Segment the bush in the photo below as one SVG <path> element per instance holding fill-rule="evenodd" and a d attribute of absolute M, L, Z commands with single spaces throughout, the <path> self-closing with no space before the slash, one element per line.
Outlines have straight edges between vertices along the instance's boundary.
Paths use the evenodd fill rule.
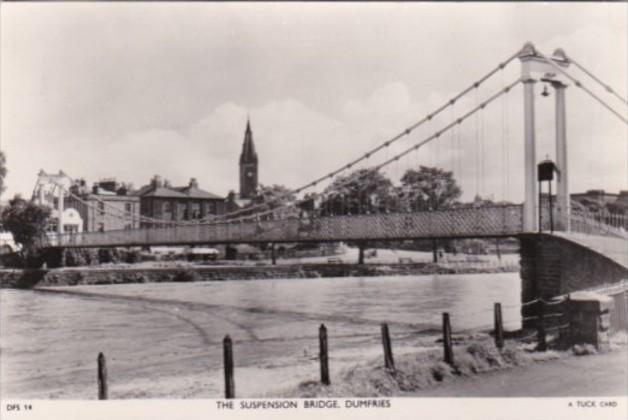
<path fill-rule="evenodd" d="M 172 280 L 172 281 L 177 282 L 189 282 L 198 281 L 201 279 L 199 273 L 193 270 L 181 270 L 183 271 L 178 271 L 174 276 Z"/>

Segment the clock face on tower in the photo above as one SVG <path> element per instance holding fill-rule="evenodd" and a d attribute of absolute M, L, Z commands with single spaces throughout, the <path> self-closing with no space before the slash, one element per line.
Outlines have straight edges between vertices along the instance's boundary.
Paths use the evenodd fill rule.
<path fill-rule="evenodd" d="M 247 177 L 252 178 L 254 174 L 252 171 L 249 171 L 246 173 Z"/>

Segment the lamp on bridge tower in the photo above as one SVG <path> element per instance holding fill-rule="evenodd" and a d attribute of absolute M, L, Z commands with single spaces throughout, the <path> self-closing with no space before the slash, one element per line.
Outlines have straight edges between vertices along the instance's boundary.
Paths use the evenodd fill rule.
<path fill-rule="evenodd" d="M 538 81 L 548 82 L 555 88 L 556 117 L 556 160 L 559 175 L 557 181 L 557 209 L 561 216 L 566 216 L 569 211 L 569 197 L 567 185 L 567 156 L 564 89 L 567 85 L 562 75 L 557 73 L 555 66 L 566 68 L 570 64 L 561 48 L 556 50 L 548 62 L 536 49 L 532 43 L 528 42 L 523 47 L 518 57 L 521 61 L 522 81 L 524 85 L 524 178 L 523 231 L 528 232 L 534 232 L 538 230 L 538 213 L 540 203 L 537 203 L 536 148 L 536 143 L 534 99 L 534 84 Z M 560 227 L 567 230 L 569 217 L 560 217 L 567 222 Z M 550 96 L 545 88 L 542 96 Z"/>

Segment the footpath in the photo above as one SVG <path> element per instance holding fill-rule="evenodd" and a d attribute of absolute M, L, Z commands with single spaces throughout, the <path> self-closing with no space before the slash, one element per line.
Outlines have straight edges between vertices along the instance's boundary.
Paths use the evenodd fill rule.
<path fill-rule="evenodd" d="M 406 396 L 431 397 L 581 397 L 586 396 L 593 397 L 610 396 L 625 397 L 628 393 L 628 348 L 624 344 L 608 353 L 582 356 L 574 356 L 543 362 L 539 362 L 521 367 L 465 378 L 433 388 L 411 393 Z"/>

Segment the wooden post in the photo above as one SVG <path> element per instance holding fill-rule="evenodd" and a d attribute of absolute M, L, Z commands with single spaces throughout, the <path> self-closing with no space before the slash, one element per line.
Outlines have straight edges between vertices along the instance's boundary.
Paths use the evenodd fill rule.
<path fill-rule="evenodd" d="M 319 331 L 319 342 L 320 354 L 319 352 L 321 375 L 321 382 L 325 385 L 330 385 L 329 369 L 328 360 L 328 354 L 327 331 L 325 325 L 321 324 Z"/>
<path fill-rule="evenodd" d="M 223 338 L 223 353 L 224 365 L 225 387 L 225 398 L 230 399 L 235 398 L 235 390 L 234 377 L 233 362 L 232 341 L 228 334 Z"/>
<path fill-rule="evenodd" d="M 495 344 L 498 349 L 502 349 L 504 347 L 503 324 L 502 318 L 501 303 L 494 303 L 494 334 Z"/>
<path fill-rule="evenodd" d="M 546 334 L 544 322 L 545 308 L 545 304 L 543 300 L 539 300 L 538 310 L 537 325 L 537 351 L 547 351 Z"/>
<path fill-rule="evenodd" d="M 365 244 L 362 242 L 360 242 L 359 245 L 359 257 L 358 264 L 363 265 L 364 263 L 364 252 Z"/>
<path fill-rule="evenodd" d="M 444 354 L 444 361 L 451 366 L 455 365 L 454 364 L 454 360 L 452 344 L 451 331 L 450 321 L 449 314 L 445 312 L 442 314 L 443 320 L 443 332 Z"/>
<path fill-rule="evenodd" d="M 107 375 L 106 360 L 104 354 L 100 352 L 97 359 L 98 365 L 98 400 L 104 400 L 108 399 L 108 392 Z"/>
<path fill-rule="evenodd" d="M 500 244 L 500 240 L 498 237 L 496 240 L 496 252 L 498 259 L 499 262 L 501 262 L 501 255 Z"/>
<path fill-rule="evenodd" d="M 384 352 L 385 365 L 386 369 L 395 370 L 394 361 L 392 351 L 392 347 L 389 333 L 389 329 L 387 323 L 382 323 L 381 328 L 382 340 Z"/>
<path fill-rule="evenodd" d="M 432 246 L 433 258 L 433 262 L 436 263 L 438 262 L 437 243 L 437 241 L 436 239 L 432 239 Z"/>

